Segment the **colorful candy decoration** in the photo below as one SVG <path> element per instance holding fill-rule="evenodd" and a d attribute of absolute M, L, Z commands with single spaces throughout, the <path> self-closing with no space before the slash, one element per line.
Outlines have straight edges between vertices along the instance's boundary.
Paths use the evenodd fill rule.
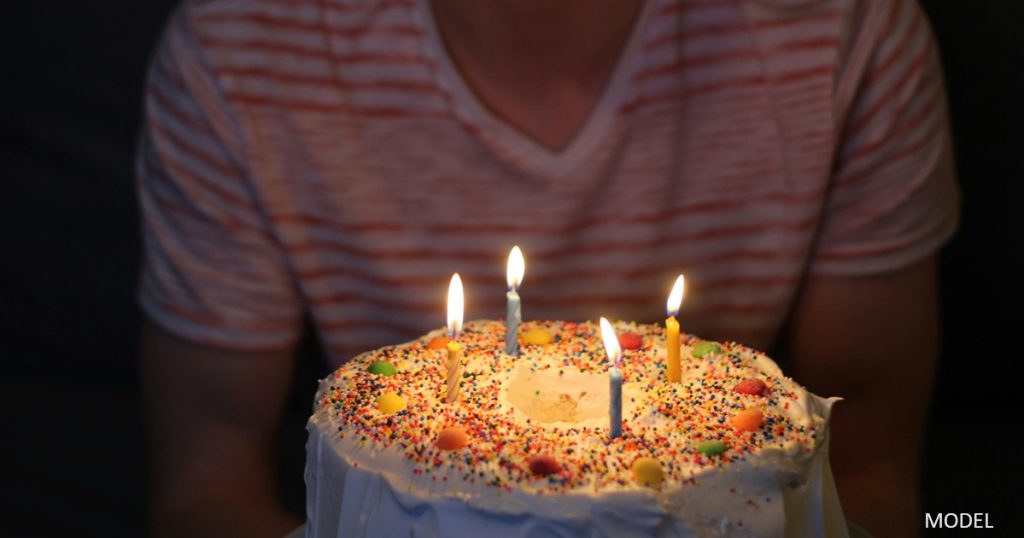
<path fill-rule="evenodd" d="M 713 440 L 711 441 L 705 441 L 694 444 L 694 447 L 698 452 L 704 455 L 719 455 L 726 451 L 728 447 L 724 442 L 717 440 Z"/>
<path fill-rule="evenodd" d="M 528 461 L 528 467 L 533 474 L 539 476 L 545 476 L 562 472 L 562 465 L 551 455 L 543 454 L 531 457 Z"/>
<path fill-rule="evenodd" d="M 406 400 L 401 396 L 394 392 L 386 392 L 376 399 L 376 403 L 378 410 L 384 414 L 394 414 L 406 408 Z"/>
<path fill-rule="evenodd" d="M 622 349 L 634 350 L 642 347 L 643 342 L 640 336 L 632 332 L 626 332 L 618 334 L 619 343 Z"/>
<path fill-rule="evenodd" d="M 730 421 L 731 426 L 738 431 L 745 432 L 749 432 L 758 430 L 763 422 L 764 416 L 759 410 L 749 408 L 739 411 Z"/>
<path fill-rule="evenodd" d="M 709 341 L 705 341 L 695 345 L 692 351 L 692 356 L 696 358 L 702 358 L 707 355 L 721 353 L 723 348 L 718 342 Z"/>
<path fill-rule="evenodd" d="M 394 365 L 387 361 L 382 360 L 371 363 L 367 370 L 371 373 L 379 375 L 388 376 L 392 375 L 396 373 L 396 369 Z"/>
<path fill-rule="evenodd" d="M 462 476 L 500 488 L 515 488 L 517 482 L 530 482 L 530 487 L 547 494 L 568 492 L 580 487 L 602 492 L 624 484 L 640 489 L 656 483 L 656 475 L 648 475 L 643 463 L 633 467 L 639 457 L 652 457 L 664 472 L 660 488 L 688 479 L 690 471 L 706 472 L 757 456 L 764 447 L 814 448 L 816 431 L 790 418 L 801 415 L 800 394 L 783 377 L 760 368 L 761 355 L 736 344 L 722 344 L 724 352 L 705 367 L 686 372 L 693 382 L 673 387 L 665 383 L 653 383 L 651 407 L 666 424 L 658 432 L 668 443 L 636 443 L 636 423 L 619 441 L 609 442 L 606 450 L 585 450 L 578 445 L 581 433 L 547 428 L 505 413 L 496 397 L 502 386 L 486 373 L 464 377 L 461 403 L 450 408 L 438 404 L 444 366 L 444 351 L 425 349 L 433 335 L 412 346 L 384 348 L 355 360 L 336 377 L 318 405 L 340 425 L 342 438 L 379 449 L 400 450 L 416 468 L 440 478 Z M 550 376 L 562 369 L 600 375 L 607 370 L 607 356 L 591 324 L 528 322 L 523 330 L 541 328 L 552 335 L 551 342 L 544 348 L 524 346 L 526 361 L 543 365 Z M 501 353 L 505 335 L 503 322 L 469 323 L 459 338 L 478 373 L 481 363 L 507 373 L 524 361 Z M 664 356 L 660 343 L 665 330 L 659 325 L 627 326 L 644 341 L 639 351 L 627 351 L 627 374 L 640 383 L 664 373 Z M 763 413 L 759 428 L 748 434 L 742 418 L 745 407 Z M 372 364 L 379 361 L 391 363 L 397 372 L 390 376 L 368 373 Z M 698 451 L 695 443 L 715 438 L 725 442 L 709 443 Z M 688 339 L 683 359 L 689 359 L 689 346 L 701 342 Z M 607 474 L 596 478 L 590 469 L 607 469 Z M 550 455 L 529 466 L 531 456 Z"/>
<path fill-rule="evenodd" d="M 465 447 L 468 443 L 468 436 L 464 430 L 458 426 L 453 426 L 442 429 L 437 438 L 436 445 L 442 450 L 456 450 Z"/>
<path fill-rule="evenodd" d="M 767 385 L 762 380 L 756 379 L 745 379 L 737 384 L 734 390 L 739 393 L 756 396 L 763 396 L 767 391 Z"/>
<path fill-rule="evenodd" d="M 521 333 L 520 337 L 523 343 L 527 345 L 546 345 L 552 342 L 553 336 L 550 332 L 542 328 L 535 328 Z"/>
<path fill-rule="evenodd" d="M 633 476 L 637 483 L 646 486 L 656 486 L 662 483 L 664 479 L 664 472 L 658 460 L 650 457 L 640 457 L 633 462 L 632 467 Z"/>

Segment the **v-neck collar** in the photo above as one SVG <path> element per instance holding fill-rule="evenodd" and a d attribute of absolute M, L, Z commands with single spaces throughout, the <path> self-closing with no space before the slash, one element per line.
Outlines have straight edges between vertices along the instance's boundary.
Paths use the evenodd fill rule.
<path fill-rule="evenodd" d="M 425 41 L 426 53 L 436 60 L 438 67 L 434 75 L 438 84 L 452 94 L 454 112 L 470 125 L 475 126 L 474 132 L 497 156 L 531 172 L 553 177 L 561 176 L 571 171 L 589 157 L 608 132 L 634 70 L 640 62 L 634 60 L 643 39 L 654 0 L 646 0 L 637 15 L 631 32 L 601 93 L 584 122 L 567 145 L 557 150 L 544 145 L 493 113 L 479 100 L 455 65 L 445 46 L 428 0 L 418 0 L 417 13 L 427 36 Z"/>

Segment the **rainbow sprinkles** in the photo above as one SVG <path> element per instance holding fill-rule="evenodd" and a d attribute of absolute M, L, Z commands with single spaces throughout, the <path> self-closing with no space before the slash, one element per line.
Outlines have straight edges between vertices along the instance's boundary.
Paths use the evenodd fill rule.
<path fill-rule="evenodd" d="M 523 322 L 523 338 L 520 357 L 505 354 L 505 325 L 496 321 L 467 322 L 459 337 L 464 359 L 459 400 L 446 404 L 446 353 L 441 329 L 408 344 L 386 347 L 359 356 L 324 380 L 316 403 L 342 440 L 352 443 L 356 451 L 401 453 L 415 479 L 406 488 L 437 492 L 436 482 L 454 485 L 448 491 L 452 496 L 479 484 L 498 490 L 524 490 L 539 495 L 562 495 L 575 491 L 591 493 L 638 488 L 665 489 L 696 486 L 709 471 L 764 456 L 811 459 L 823 434 L 825 419 L 809 410 L 808 393 L 785 376 L 767 356 L 739 344 L 704 342 L 691 335 L 682 335 L 682 381 L 666 382 L 664 327 L 617 322 L 615 328 L 623 345 L 623 432 L 621 438 L 610 438 L 607 414 L 607 361 L 598 326 L 591 323 L 543 321 Z"/>

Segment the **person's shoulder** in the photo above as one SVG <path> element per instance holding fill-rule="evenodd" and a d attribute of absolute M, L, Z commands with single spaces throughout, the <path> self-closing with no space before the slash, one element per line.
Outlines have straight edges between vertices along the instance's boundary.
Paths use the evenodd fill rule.
<path fill-rule="evenodd" d="M 765 23 L 792 23 L 804 20 L 812 21 L 820 19 L 823 14 L 840 14 L 848 11 L 860 0 L 740 0 L 745 5 L 747 14 Z"/>
<path fill-rule="evenodd" d="M 320 31 L 325 3 L 317 0 L 184 0 L 171 26 L 172 34 L 178 34 L 181 42 L 188 48 L 197 51 L 211 63 L 219 66 L 235 64 L 239 55 L 262 56 L 265 52 L 266 44 L 287 41 L 293 36 Z M 347 4 L 358 0 L 331 0 L 331 4 Z"/>
<path fill-rule="evenodd" d="M 310 42 L 311 36 L 333 25 L 340 25 L 344 28 L 363 27 L 394 19 L 405 19 L 416 7 L 416 0 L 184 0 L 181 10 L 185 22 L 200 39 L 209 36 L 212 41 L 223 37 L 232 41 L 257 42 L 286 39 Z M 289 34 L 282 37 L 282 32 Z"/>
<path fill-rule="evenodd" d="M 250 37 L 260 34 L 272 34 L 276 31 L 296 27 L 300 24 L 316 25 L 323 21 L 326 12 L 335 11 L 343 12 L 355 9 L 354 6 L 369 3 L 377 3 L 384 0 L 333 0 L 326 2 L 315 0 L 184 0 L 182 11 L 189 24 L 199 34 L 214 32 L 221 34 L 227 33 L 239 37 L 246 35 Z"/>
<path fill-rule="evenodd" d="M 838 8 L 850 4 L 852 0 L 742 0 L 743 3 L 760 10 L 765 13 L 775 13 L 781 15 L 788 15 L 793 16 L 805 13 L 811 13 L 819 11 L 823 9 Z"/>
<path fill-rule="evenodd" d="M 919 9 L 915 0 L 738 0 L 745 8 L 744 13 L 754 30 L 784 35 L 795 38 L 812 35 L 833 35 L 836 39 L 836 44 L 840 51 L 845 51 L 856 42 L 863 43 L 880 39 L 889 26 L 885 23 L 903 13 Z"/>
<path fill-rule="evenodd" d="M 836 56 L 843 35 L 848 33 L 851 10 L 855 10 L 859 0 L 738 0 L 739 10 L 750 33 L 758 36 L 755 40 L 756 46 L 765 49 L 767 57 L 773 57 L 785 63 L 785 58 L 803 57 L 810 53 Z"/>
<path fill-rule="evenodd" d="M 825 13 L 830 13 L 841 15 L 841 19 L 848 23 L 855 23 L 859 21 L 869 20 L 873 17 L 882 16 L 895 10 L 916 6 L 917 0 L 740 0 L 741 3 L 749 7 L 749 11 L 761 17 L 773 19 L 797 19 L 803 17 L 812 17 Z"/>
<path fill-rule="evenodd" d="M 239 22 L 250 20 L 274 21 L 274 19 L 287 18 L 313 11 L 319 12 L 322 4 L 311 0 L 185 0 L 182 5 L 182 10 L 186 17 L 193 26 L 199 28 L 226 22 Z"/>
<path fill-rule="evenodd" d="M 268 17 L 276 15 L 282 16 L 334 12 L 342 14 L 361 13 L 375 13 L 400 8 L 413 8 L 417 0 L 330 0 L 326 2 L 318 0 L 184 0 L 183 9 L 191 16 L 201 20 L 205 17 L 221 18 L 231 16 L 250 16 L 255 13 L 262 14 Z"/>

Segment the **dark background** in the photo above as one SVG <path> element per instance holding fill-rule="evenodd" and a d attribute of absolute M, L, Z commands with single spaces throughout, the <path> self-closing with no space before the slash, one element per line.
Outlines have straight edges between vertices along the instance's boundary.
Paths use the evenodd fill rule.
<path fill-rule="evenodd" d="M 138 536 L 144 534 L 147 489 L 144 428 L 137 378 L 137 330 L 140 318 L 133 296 L 140 246 L 132 174 L 132 154 L 140 120 L 144 69 L 173 1 L 14 1 L 0 11 L 0 365 L 0 513 L 0 536 Z M 1013 376 L 1014 363 L 1022 359 L 1021 277 L 1021 186 L 1024 176 L 1024 3 L 1014 0 L 922 1 L 936 32 L 944 60 L 963 201 L 961 231 L 941 254 L 944 348 L 926 451 L 925 511 L 988 512 L 995 529 L 987 535 L 1024 535 L 1024 523 L 1014 520 L 1024 476 L 1018 435 L 1023 378 Z M 290 509 L 303 511 L 302 460 L 303 424 L 321 364 L 314 341 L 305 349 L 282 439 L 281 474 Z"/>

